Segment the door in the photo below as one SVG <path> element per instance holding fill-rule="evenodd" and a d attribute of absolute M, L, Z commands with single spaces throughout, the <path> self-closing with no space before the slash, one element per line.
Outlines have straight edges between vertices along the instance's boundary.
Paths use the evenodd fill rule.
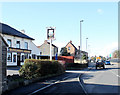
<path fill-rule="evenodd" d="M 20 53 L 18 53 L 17 56 L 17 66 L 20 66 Z"/>

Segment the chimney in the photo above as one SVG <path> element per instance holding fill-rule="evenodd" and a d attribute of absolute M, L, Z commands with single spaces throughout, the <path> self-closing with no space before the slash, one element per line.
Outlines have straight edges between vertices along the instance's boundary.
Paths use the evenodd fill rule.
<path fill-rule="evenodd" d="M 79 51 L 80 50 L 80 46 L 78 46 Z"/>
<path fill-rule="evenodd" d="M 47 40 L 45 40 L 44 43 L 47 43 Z"/>
<path fill-rule="evenodd" d="M 21 30 L 21 33 L 25 34 L 25 30 L 23 30 L 25 29 Z"/>
<path fill-rule="evenodd" d="M 71 39 L 70 42 L 71 43 L 72 43 Z"/>

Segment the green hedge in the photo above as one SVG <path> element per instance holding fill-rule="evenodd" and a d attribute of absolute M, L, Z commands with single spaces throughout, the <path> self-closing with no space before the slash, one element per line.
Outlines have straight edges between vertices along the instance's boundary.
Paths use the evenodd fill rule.
<path fill-rule="evenodd" d="M 81 69 L 89 67 L 88 66 L 88 64 L 84 64 L 74 63 L 66 63 L 65 66 L 67 70 L 70 69 Z"/>
<path fill-rule="evenodd" d="M 19 71 L 20 76 L 22 76 L 27 79 L 29 79 L 39 77 L 45 76 L 53 74 L 60 74 L 65 72 L 65 70 L 64 66 L 62 66 L 58 61 L 52 60 L 54 61 L 46 60 L 32 59 L 26 59 L 24 63 L 24 64 Z"/>

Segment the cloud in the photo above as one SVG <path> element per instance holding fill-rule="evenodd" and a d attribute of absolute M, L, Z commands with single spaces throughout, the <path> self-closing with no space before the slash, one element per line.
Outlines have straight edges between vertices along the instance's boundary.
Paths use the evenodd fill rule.
<path fill-rule="evenodd" d="M 99 14 L 103 14 L 103 10 L 101 9 L 97 9 L 97 13 Z"/>

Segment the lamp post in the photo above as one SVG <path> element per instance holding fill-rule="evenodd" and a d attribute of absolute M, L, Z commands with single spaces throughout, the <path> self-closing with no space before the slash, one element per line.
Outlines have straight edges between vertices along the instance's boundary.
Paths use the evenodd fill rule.
<path fill-rule="evenodd" d="M 87 53 L 87 42 L 88 38 L 86 38 L 86 51 Z M 86 60 L 87 60 L 88 55 L 87 54 L 86 52 Z"/>
<path fill-rule="evenodd" d="M 88 38 L 86 38 L 86 53 L 87 51 L 87 42 Z"/>
<path fill-rule="evenodd" d="M 81 31 L 82 33 L 81 29 L 82 31 L 81 27 L 82 25 L 81 24 L 83 21 L 82 19 L 80 22 L 80 60 L 81 60 L 81 56 L 82 44 L 82 34 Z"/>

